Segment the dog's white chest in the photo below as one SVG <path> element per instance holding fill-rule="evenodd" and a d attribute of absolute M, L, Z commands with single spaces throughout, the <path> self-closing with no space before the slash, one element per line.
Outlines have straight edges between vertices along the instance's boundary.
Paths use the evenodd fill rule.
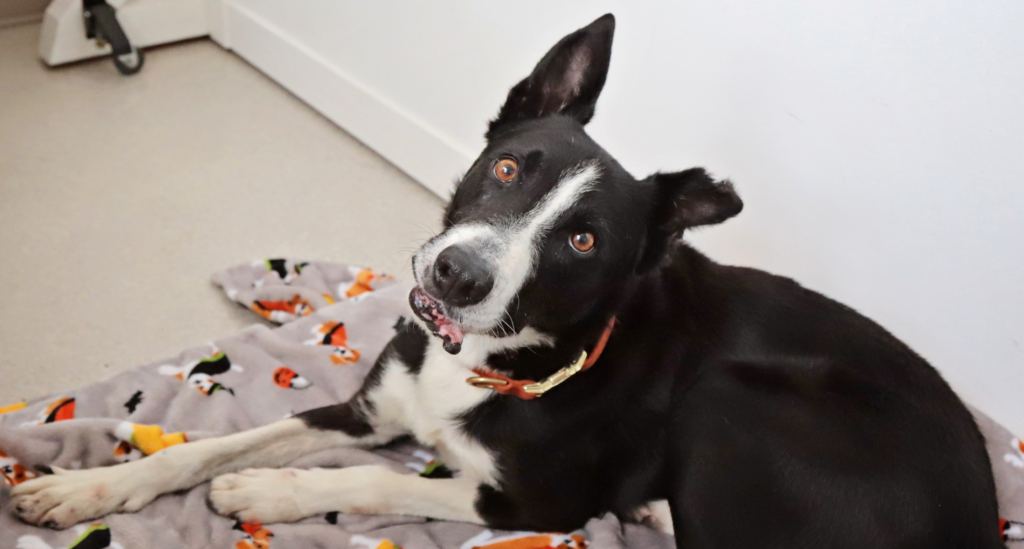
<path fill-rule="evenodd" d="M 405 426 L 420 442 L 436 447 L 441 454 L 442 459 L 450 468 L 459 470 L 462 476 L 488 483 L 496 483 L 496 471 L 492 455 L 478 442 L 468 437 L 462 428 L 460 417 L 492 395 L 489 391 L 473 387 L 465 383 L 465 379 L 474 375 L 467 364 L 485 361 L 486 354 L 480 358 L 471 345 L 459 355 L 453 356 L 444 351 L 438 340 L 432 340 L 426 350 L 425 360 L 418 374 L 412 374 L 404 364 L 396 362 L 387 365 L 376 401 L 379 416 L 389 421 L 395 421 Z"/>
<path fill-rule="evenodd" d="M 409 426 L 419 440 L 437 447 L 446 461 L 466 475 L 493 482 L 495 474 L 493 457 L 481 444 L 467 436 L 461 425 L 461 416 L 493 395 L 488 391 L 473 387 L 465 383 L 465 379 L 474 374 L 460 361 L 443 351 L 440 345 L 431 345 L 428 349 L 425 363 L 416 380 L 416 402 L 417 408 Z"/>
<path fill-rule="evenodd" d="M 467 384 L 466 379 L 475 375 L 473 368 L 485 365 L 489 354 L 528 346 L 549 345 L 553 342 L 549 337 L 528 328 L 515 336 L 499 339 L 477 335 L 466 335 L 461 352 L 455 356 L 445 352 L 439 339 L 431 337 L 426 348 L 424 362 L 418 373 L 414 374 L 396 359 L 387 365 L 375 398 L 378 416 L 385 421 L 391 421 L 402 425 L 421 442 L 436 447 L 442 455 L 442 459 L 453 469 L 461 471 L 462 476 L 472 478 L 480 482 L 494 484 L 498 481 L 494 455 L 476 440 L 468 436 L 463 428 L 461 419 L 463 415 L 489 398 L 513 398 Z"/>

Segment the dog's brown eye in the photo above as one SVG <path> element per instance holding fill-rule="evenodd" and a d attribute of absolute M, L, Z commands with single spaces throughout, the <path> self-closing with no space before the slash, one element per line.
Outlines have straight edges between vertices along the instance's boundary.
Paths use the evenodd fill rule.
<path fill-rule="evenodd" d="M 512 180 L 517 173 L 518 166 L 516 161 L 510 158 L 504 158 L 495 163 L 494 172 L 495 176 L 502 182 L 508 182 Z"/>
<path fill-rule="evenodd" d="M 595 238 L 593 234 L 589 232 L 585 232 L 583 233 L 577 233 L 572 235 L 570 242 L 573 248 L 577 251 L 582 253 L 586 253 L 592 250 L 595 244 Z"/>

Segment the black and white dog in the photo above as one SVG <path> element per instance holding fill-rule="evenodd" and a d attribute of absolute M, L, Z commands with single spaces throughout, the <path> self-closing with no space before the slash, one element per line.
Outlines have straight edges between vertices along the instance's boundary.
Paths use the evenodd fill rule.
<path fill-rule="evenodd" d="M 485 524 L 496 528 L 567 531 L 606 511 L 633 516 L 653 501 L 667 500 L 679 547 L 1001 548 L 993 477 L 981 435 L 964 405 L 929 364 L 871 320 L 788 279 L 753 270 L 718 265 L 680 241 L 688 228 L 721 222 L 739 213 L 743 205 L 729 182 L 715 182 L 702 168 L 635 179 L 585 133 L 608 70 L 615 19 L 607 15 L 562 39 L 514 89 L 487 132 L 488 145 L 459 184 L 444 215 L 444 229 L 412 258 L 417 287 L 409 297 L 417 321 L 402 324 L 356 396 L 348 403 L 318 409 L 252 431 L 175 446 L 142 460 L 100 469 L 56 472 L 13 488 L 17 514 L 26 522 L 59 529 L 116 511 L 135 511 L 162 494 L 213 480 L 210 502 L 218 513 L 273 524 L 331 511 L 405 514 Z M 459 475 L 434 480 L 369 466 L 338 469 L 275 469 L 303 455 L 332 447 L 381 445 L 406 434 L 435 447 Z"/>

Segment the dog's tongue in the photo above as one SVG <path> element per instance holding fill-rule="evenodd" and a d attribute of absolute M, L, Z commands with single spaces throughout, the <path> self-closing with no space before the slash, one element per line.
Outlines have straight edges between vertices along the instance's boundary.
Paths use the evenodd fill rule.
<path fill-rule="evenodd" d="M 446 351 L 452 354 L 458 354 L 460 351 L 464 335 L 462 331 L 458 326 L 449 323 L 447 324 L 439 325 L 438 334 L 444 341 L 443 345 Z"/>
<path fill-rule="evenodd" d="M 427 323 L 435 335 L 442 338 L 444 349 L 451 354 L 457 354 L 461 351 L 461 347 L 464 336 L 463 331 L 441 312 L 439 304 L 424 291 L 421 287 L 417 286 L 410 292 L 409 301 L 414 312 Z"/>

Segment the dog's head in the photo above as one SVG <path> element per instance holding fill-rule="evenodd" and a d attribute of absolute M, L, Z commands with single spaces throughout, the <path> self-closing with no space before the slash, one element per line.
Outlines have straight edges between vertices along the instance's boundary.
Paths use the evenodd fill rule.
<path fill-rule="evenodd" d="M 464 333 L 505 337 L 529 327 L 552 335 L 586 319 L 606 321 L 636 277 L 660 263 L 669 242 L 687 228 L 720 222 L 738 213 L 743 205 L 729 182 L 716 183 L 701 169 L 653 175 L 643 180 L 636 180 L 584 132 L 584 125 L 591 119 L 609 67 L 615 20 L 609 13 L 559 41 L 539 62 L 532 74 L 512 88 L 503 107 L 487 129 L 487 147 L 460 181 L 445 212 L 443 231 L 425 244 L 413 257 L 413 272 L 418 284 L 409 297 L 414 310 L 445 342 L 445 348 L 452 354 L 459 352 Z"/>

